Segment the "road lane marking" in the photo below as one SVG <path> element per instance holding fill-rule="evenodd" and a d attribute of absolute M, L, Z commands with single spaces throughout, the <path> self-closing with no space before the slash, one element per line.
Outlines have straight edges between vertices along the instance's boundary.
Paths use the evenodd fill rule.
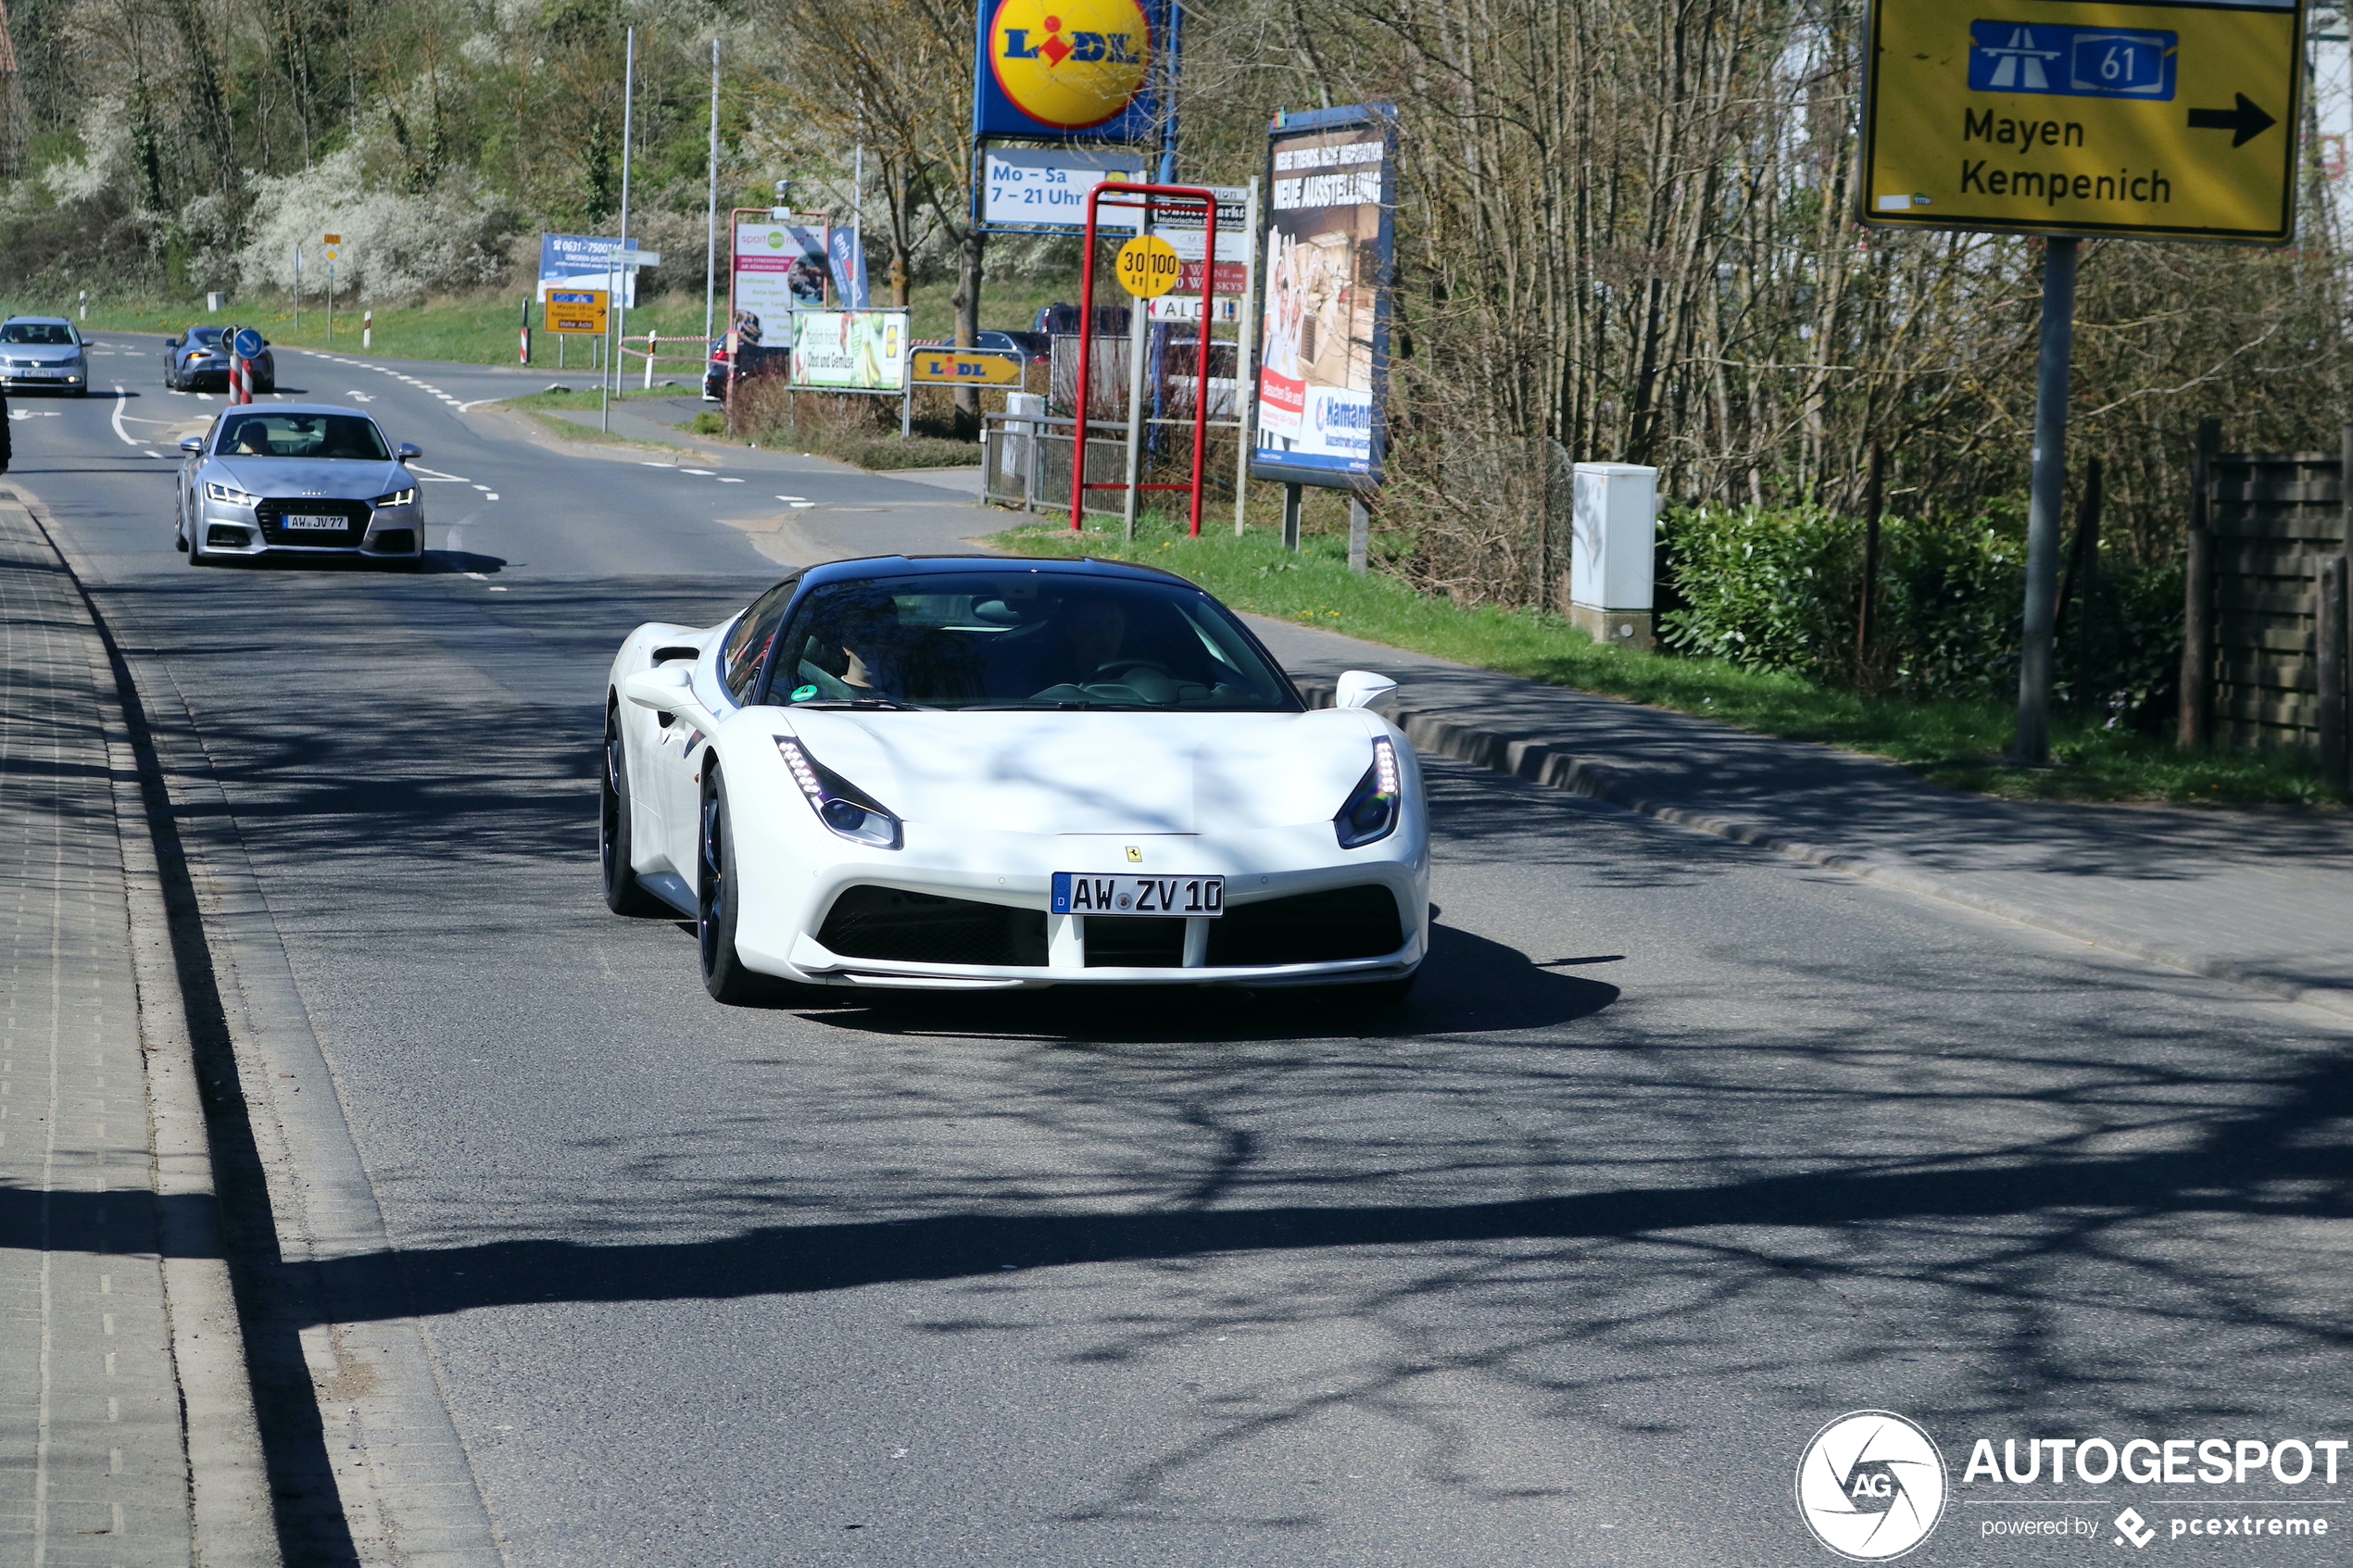
<path fill-rule="evenodd" d="M 686 473 L 707 477 L 714 475 L 715 470 L 689 468 L 682 468 L 677 470 Z"/>
<path fill-rule="evenodd" d="M 477 581 L 487 582 L 486 574 L 477 571 L 470 571 L 462 574 L 469 578 Z"/>
<path fill-rule="evenodd" d="M 114 390 L 117 396 L 112 417 L 112 424 L 117 434 L 127 445 L 137 446 L 145 445 L 132 436 L 124 427 L 126 389 L 121 383 L 115 383 Z"/>
<path fill-rule="evenodd" d="M 484 493 L 484 499 L 491 501 L 496 501 L 500 499 L 500 495 L 495 492 Z"/>
<path fill-rule="evenodd" d="M 744 479 L 736 477 L 719 476 L 718 483 L 747 483 Z"/>

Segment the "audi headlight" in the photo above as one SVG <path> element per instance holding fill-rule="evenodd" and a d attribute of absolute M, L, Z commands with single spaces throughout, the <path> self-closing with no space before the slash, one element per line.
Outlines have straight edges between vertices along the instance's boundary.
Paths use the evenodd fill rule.
<path fill-rule="evenodd" d="M 208 500 L 246 508 L 255 506 L 259 498 L 233 486 L 217 482 L 207 482 L 204 488 L 206 496 Z"/>
<path fill-rule="evenodd" d="M 1401 773 L 1393 744 L 1386 737 L 1374 740 L 1374 759 L 1334 819 L 1338 841 L 1341 848 L 1353 848 L 1378 840 L 1393 832 L 1399 820 L 1402 802 Z"/>
<path fill-rule="evenodd" d="M 850 783 L 814 760 L 794 738 L 778 736 L 776 745 L 795 782 L 821 822 L 837 835 L 875 847 L 900 848 L 901 842 L 900 820 Z"/>
<path fill-rule="evenodd" d="M 406 487 L 377 498 L 372 504 L 375 508 L 381 509 L 411 506 L 415 504 L 417 497 L 416 486 Z"/>

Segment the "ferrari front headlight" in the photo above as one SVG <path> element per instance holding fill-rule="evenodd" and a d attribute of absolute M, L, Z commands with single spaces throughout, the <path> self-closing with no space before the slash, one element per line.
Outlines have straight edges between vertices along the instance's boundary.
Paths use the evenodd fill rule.
<path fill-rule="evenodd" d="M 796 739 L 779 735 L 775 744 L 795 783 L 822 822 L 837 835 L 870 847 L 895 849 L 902 847 L 900 820 L 849 782 L 814 760 Z"/>
<path fill-rule="evenodd" d="M 204 488 L 207 499 L 225 504 L 249 508 L 258 504 L 258 497 L 230 485 L 217 482 L 207 482 Z"/>
<path fill-rule="evenodd" d="M 1343 848 L 1354 848 L 1389 835 L 1398 824 L 1402 803 L 1402 775 L 1392 742 L 1384 737 L 1374 740 L 1374 760 L 1334 818 L 1339 845 Z"/>
<path fill-rule="evenodd" d="M 417 497 L 417 488 L 410 485 L 378 498 L 371 504 L 375 508 L 382 509 L 411 506 L 415 504 Z"/>

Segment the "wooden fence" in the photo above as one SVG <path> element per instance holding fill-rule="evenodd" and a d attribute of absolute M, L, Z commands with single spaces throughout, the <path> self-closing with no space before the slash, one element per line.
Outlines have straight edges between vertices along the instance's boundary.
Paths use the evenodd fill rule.
<path fill-rule="evenodd" d="M 2344 478 L 2353 470 L 2353 424 L 2347 424 L 2338 453 L 2226 454 L 2220 451 L 2220 420 L 2201 420 L 2194 452 L 2180 734 L 2183 746 L 2218 745 L 2235 749 L 2293 749 L 2314 754 L 2332 781 L 2346 780 L 2346 558 L 2349 494 Z"/>

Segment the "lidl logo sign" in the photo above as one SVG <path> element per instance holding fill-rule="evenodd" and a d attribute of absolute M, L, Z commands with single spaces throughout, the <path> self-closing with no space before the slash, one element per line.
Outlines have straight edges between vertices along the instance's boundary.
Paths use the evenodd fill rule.
<path fill-rule="evenodd" d="M 1153 29 L 1143 0 L 999 0 L 988 16 L 983 51 L 988 68 L 985 85 L 1013 116 L 990 112 L 1000 105 L 981 104 L 982 133 L 1016 134 L 1102 132 L 1138 107 L 1151 78 Z"/>

